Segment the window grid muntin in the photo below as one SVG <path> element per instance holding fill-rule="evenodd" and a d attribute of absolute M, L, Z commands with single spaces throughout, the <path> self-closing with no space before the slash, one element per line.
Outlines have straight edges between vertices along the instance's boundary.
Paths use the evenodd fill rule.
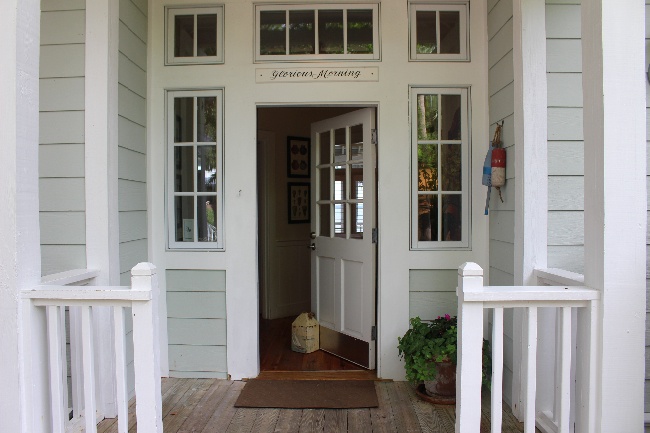
<path fill-rule="evenodd" d="M 224 63 L 224 5 L 218 3 L 217 5 L 201 6 L 165 6 L 165 30 L 166 34 L 165 41 L 166 45 L 165 50 L 165 65 L 171 66 L 176 65 L 203 64 L 219 64 Z M 194 28 L 193 47 L 193 57 L 176 57 L 174 54 L 175 32 L 175 25 L 174 18 L 178 15 L 193 15 Z M 198 36 L 198 15 L 210 15 L 214 13 L 217 17 L 216 30 L 216 56 L 199 56 L 197 52 Z"/>
<path fill-rule="evenodd" d="M 353 60 L 380 60 L 379 3 L 363 3 L 355 4 L 351 3 L 331 4 L 325 3 L 321 4 L 315 3 L 313 4 L 290 4 L 256 5 L 255 38 L 255 62 L 274 62 L 278 61 L 299 62 L 321 60 L 327 61 L 334 60 L 338 61 Z M 289 14 L 290 10 L 314 10 L 315 37 L 314 41 L 316 54 L 289 54 Z M 261 55 L 261 36 L 260 15 L 262 11 L 286 11 L 285 24 L 286 28 L 285 55 Z M 348 54 L 348 11 L 354 10 L 371 10 L 373 19 L 373 54 Z M 320 54 L 318 25 L 318 10 L 343 10 L 343 40 L 344 54 Z"/>
<path fill-rule="evenodd" d="M 183 91 L 171 90 L 167 92 L 168 117 L 167 148 L 167 192 L 166 196 L 168 249 L 223 250 L 225 246 L 224 238 L 223 181 L 223 90 L 219 89 L 212 90 L 201 90 Z M 198 141 L 198 99 L 204 97 L 214 97 L 216 101 L 215 113 L 216 119 L 215 141 L 211 142 Z M 215 146 L 215 167 L 216 171 L 214 191 L 198 191 L 198 146 Z M 174 101 L 178 98 L 192 98 L 192 142 L 175 142 L 175 120 Z M 177 241 L 176 212 L 175 202 L 177 197 L 193 197 L 193 234 L 194 240 L 191 242 Z M 193 154 L 191 176 L 194 191 L 176 191 L 175 184 L 175 150 L 180 147 L 191 147 Z M 199 241 L 198 212 L 199 198 L 213 197 L 215 203 L 214 217 L 217 242 Z M 206 233 L 210 228 L 206 226 Z"/>
<path fill-rule="evenodd" d="M 467 1 L 427 2 L 420 2 L 414 1 L 409 3 L 409 61 L 470 61 L 470 50 L 469 43 L 470 39 L 469 30 L 469 5 Z M 440 22 L 440 12 L 447 11 L 458 11 L 460 18 L 460 53 L 456 54 L 446 54 L 440 53 L 440 33 L 441 29 Z M 437 53 L 429 54 L 417 52 L 417 22 L 416 17 L 417 11 L 436 11 L 436 35 Z"/>
<path fill-rule="evenodd" d="M 411 86 L 410 96 L 411 116 L 412 157 L 411 168 L 412 173 L 411 214 L 411 250 L 460 250 L 470 248 L 471 225 L 469 195 L 469 159 L 471 150 L 470 133 L 470 113 L 469 92 L 468 88 L 428 87 L 421 87 Z M 419 144 L 461 144 L 461 179 L 462 191 L 443 191 L 441 179 L 442 173 L 440 149 L 438 152 L 437 161 L 438 191 L 424 191 L 419 189 L 419 181 L 418 148 Z M 443 140 L 439 138 L 443 135 L 440 128 L 442 117 L 438 115 L 438 140 L 420 140 L 418 134 L 418 95 L 438 95 L 438 112 L 441 113 L 442 95 L 461 95 L 461 140 Z M 445 195 L 461 195 L 461 241 L 445 241 L 441 239 L 442 235 L 443 213 L 442 202 Z M 435 196 L 437 200 L 437 240 L 423 241 L 418 240 L 419 219 L 419 196 Z"/>

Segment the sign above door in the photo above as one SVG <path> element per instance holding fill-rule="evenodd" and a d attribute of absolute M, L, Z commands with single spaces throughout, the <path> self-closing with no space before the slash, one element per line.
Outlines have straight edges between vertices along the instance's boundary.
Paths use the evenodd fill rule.
<path fill-rule="evenodd" d="M 320 82 L 365 82 L 378 81 L 378 67 L 370 67 L 348 68 L 340 67 L 342 68 L 260 68 L 256 69 L 256 83 L 281 83 Z"/>

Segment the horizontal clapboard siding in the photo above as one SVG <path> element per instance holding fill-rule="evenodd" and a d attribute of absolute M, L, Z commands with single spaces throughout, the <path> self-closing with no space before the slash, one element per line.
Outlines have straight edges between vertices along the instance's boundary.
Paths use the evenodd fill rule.
<path fill-rule="evenodd" d="M 497 122 L 503 122 L 502 145 L 507 152 L 506 185 L 501 189 L 502 203 L 495 188 L 492 189 L 489 214 L 490 234 L 489 247 L 489 280 L 485 283 L 493 285 L 514 285 L 514 258 L 515 180 L 514 106 L 513 27 L 513 0 L 493 0 L 488 2 L 488 60 L 489 70 L 488 74 L 490 139 L 493 135 Z M 512 315 L 507 315 L 505 319 L 504 340 L 504 399 L 510 404 L 511 396 L 513 370 Z M 486 194 L 486 190 L 482 189 L 474 193 Z M 484 143 L 486 152 L 488 144 Z"/>
<path fill-rule="evenodd" d="M 227 378 L 226 349 L 226 271 L 205 270 L 169 269 L 166 272 L 166 282 L 169 342 L 169 354 L 170 376 L 175 377 L 212 377 Z"/>
<path fill-rule="evenodd" d="M 120 21 L 119 26 L 118 82 L 118 192 L 119 236 L 119 250 L 121 282 L 128 284 L 130 277 L 130 269 L 138 263 L 148 261 L 146 186 L 147 165 L 146 160 L 146 91 L 147 85 L 146 62 L 146 45 L 147 23 L 146 7 L 143 9 L 131 0 L 119 0 Z M 130 353 L 127 357 L 129 377 L 132 375 L 133 357 Z M 132 332 L 128 331 L 126 341 L 131 341 Z M 134 383 L 129 381 L 129 389 L 133 391 Z"/>
<path fill-rule="evenodd" d="M 43 0 L 41 7 L 41 30 L 39 80 L 39 198 L 42 275 L 86 267 L 85 198 L 85 146 L 84 139 L 85 79 L 85 2 L 78 0 Z"/>
<path fill-rule="evenodd" d="M 582 273 L 584 268 L 584 176 L 583 107 L 581 62 L 581 19 L 580 2 L 576 0 L 546 0 L 547 65 L 548 103 L 548 243 L 548 265 L 576 272 Z"/>
<path fill-rule="evenodd" d="M 424 320 L 431 320 L 446 314 L 457 315 L 457 297 L 456 293 L 457 279 L 458 274 L 456 269 L 450 270 L 410 270 L 409 275 L 409 295 L 410 317 L 419 317 Z"/>

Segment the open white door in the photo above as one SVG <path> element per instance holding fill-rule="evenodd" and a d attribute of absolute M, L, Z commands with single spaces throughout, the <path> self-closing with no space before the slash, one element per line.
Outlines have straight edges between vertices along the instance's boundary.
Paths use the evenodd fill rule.
<path fill-rule="evenodd" d="M 312 166 L 313 180 L 312 207 L 312 239 L 311 270 L 312 310 L 316 312 L 321 327 L 320 342 L 322 349 L 369 369 L 375 369 L 375 315 L 376 244 L 373 239 L 373 230 L 376 226 L 376 152 L 372 137 L 375 126 L 375 108 L 367 108 L 312 124 Z"/>

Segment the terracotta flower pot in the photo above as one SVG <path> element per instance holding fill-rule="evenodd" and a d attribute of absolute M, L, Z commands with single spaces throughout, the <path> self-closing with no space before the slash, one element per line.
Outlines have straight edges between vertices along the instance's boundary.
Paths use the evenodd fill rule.
<path fill-rule="evenodd" d="M 424 382 L 427 395 L 434 396 L 454 397 L 456 393 L 456 366 L 450 362 L 442 362 L 436 363 L 438 372 L 437 377 L 433 380 Z"/>

